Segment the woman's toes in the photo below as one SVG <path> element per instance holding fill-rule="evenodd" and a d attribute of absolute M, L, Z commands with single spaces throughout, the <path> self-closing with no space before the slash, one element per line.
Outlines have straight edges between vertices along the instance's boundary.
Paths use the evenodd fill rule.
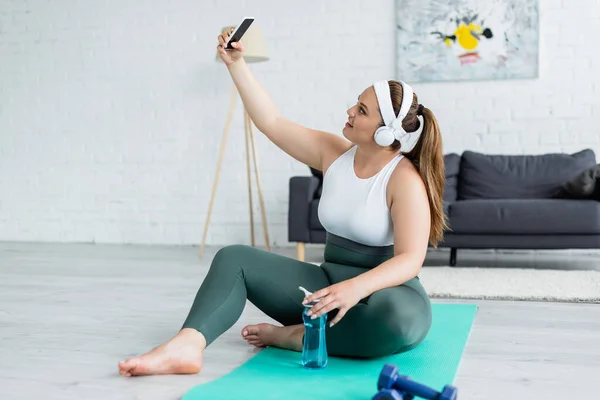
<path fill-rule="evenodd" d="M 137 358 L 133 358 L 131 359 L 126 360 L 119 362 L 120 375 L 126 375 L 137 366 Z"/>
<path fill-rule="evenodd" d="M 247 337 L 250 335 L 256 335 L 259 333 L 259 329 L 257 325 L 248 325 L 242 329 L 242 336 L 246 338 Z"/>

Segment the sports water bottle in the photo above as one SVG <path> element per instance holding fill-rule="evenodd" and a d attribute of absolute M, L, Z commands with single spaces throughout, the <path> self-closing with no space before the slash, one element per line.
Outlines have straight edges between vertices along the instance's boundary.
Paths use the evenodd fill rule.
<path fill-rule="evenodd" d="M 314 369 L 324 368 L 327 364 L 328 360 L 328 355 L 326 345 L 326 330 L 327 314 L 322 315 L 314 319 L 306 314 L 319 300 L 305 304 L 303 312 L 304 330 L 304 335 L 302 355 L 302 363 L 305 368 Z M 308 292 L 302 288 L 306 293 Z"/>

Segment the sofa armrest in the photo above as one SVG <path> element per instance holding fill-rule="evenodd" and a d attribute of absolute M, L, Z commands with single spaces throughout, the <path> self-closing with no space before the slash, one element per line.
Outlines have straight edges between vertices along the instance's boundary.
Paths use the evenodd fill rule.
<path fill-rule="evenodd" d="M 309 221 L 309 207 L 310 203 L 314 198 L 319 185 L 319 178 L 312 176 L 298 176 L 290 178 L 289 185 L 289 198 L 288 221 L 288 242 L 310 242 Z"/>

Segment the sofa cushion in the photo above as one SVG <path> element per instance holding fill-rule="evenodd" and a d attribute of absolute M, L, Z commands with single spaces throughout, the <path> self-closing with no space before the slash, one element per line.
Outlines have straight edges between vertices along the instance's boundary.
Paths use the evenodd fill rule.
<path fill-rule="evenodd" d="M 565 183 L 563 187 L 564 191 L 556 197 L 586 199 L 591 199 L 600 201 L 600 164 L 597 165 L 584 171 L 572 179 Z"/>
<path fill-rule="evenodd" d="M 596 164 L 595 155 L 591 148 L 572 154 L 553 153 L 536 155 L 488 155 L 466 150 L 462 156 L 460 167 L 460 177 L 458 187 L 458 198 L 462 200 L 475 199 L 530 198 L 552 198 L 560 192 L 563 184 L 580 173 Z"/>
<path fill-rule="evenodd" d="M 446 201 L 455 201 L 457 198 L 458 182 L 458 178 L 460 170 L 460 165 L 461 157 L 457 154 L 451 153 L 444 156 L 445 171 L 445 175 L 446 181 L 444 189 L 443 198 Z"/>
<path fill-rule="evenodd" d="M 453 233 L 458 234 L 600 234 L 600 202 L 592 200 L 538 199 L 500 199 L 496 200 L 484 199 L 454 202 L 450 205 L 449 220 Z"/>

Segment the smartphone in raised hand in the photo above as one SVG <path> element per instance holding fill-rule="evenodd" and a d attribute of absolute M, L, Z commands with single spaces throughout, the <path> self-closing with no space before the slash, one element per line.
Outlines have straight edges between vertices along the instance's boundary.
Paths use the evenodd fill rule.
<path fill-rule="evenodd" d="M 234 31 L 230 36 L 224 47 L 225 50 L 231 50 L 235 49 L 231 46 L 232 43 L 240 41 L 243 36 L 250 26 L 254 21 L 254 17 L 245 17 L 241 23 L 237 25 Z"/>

